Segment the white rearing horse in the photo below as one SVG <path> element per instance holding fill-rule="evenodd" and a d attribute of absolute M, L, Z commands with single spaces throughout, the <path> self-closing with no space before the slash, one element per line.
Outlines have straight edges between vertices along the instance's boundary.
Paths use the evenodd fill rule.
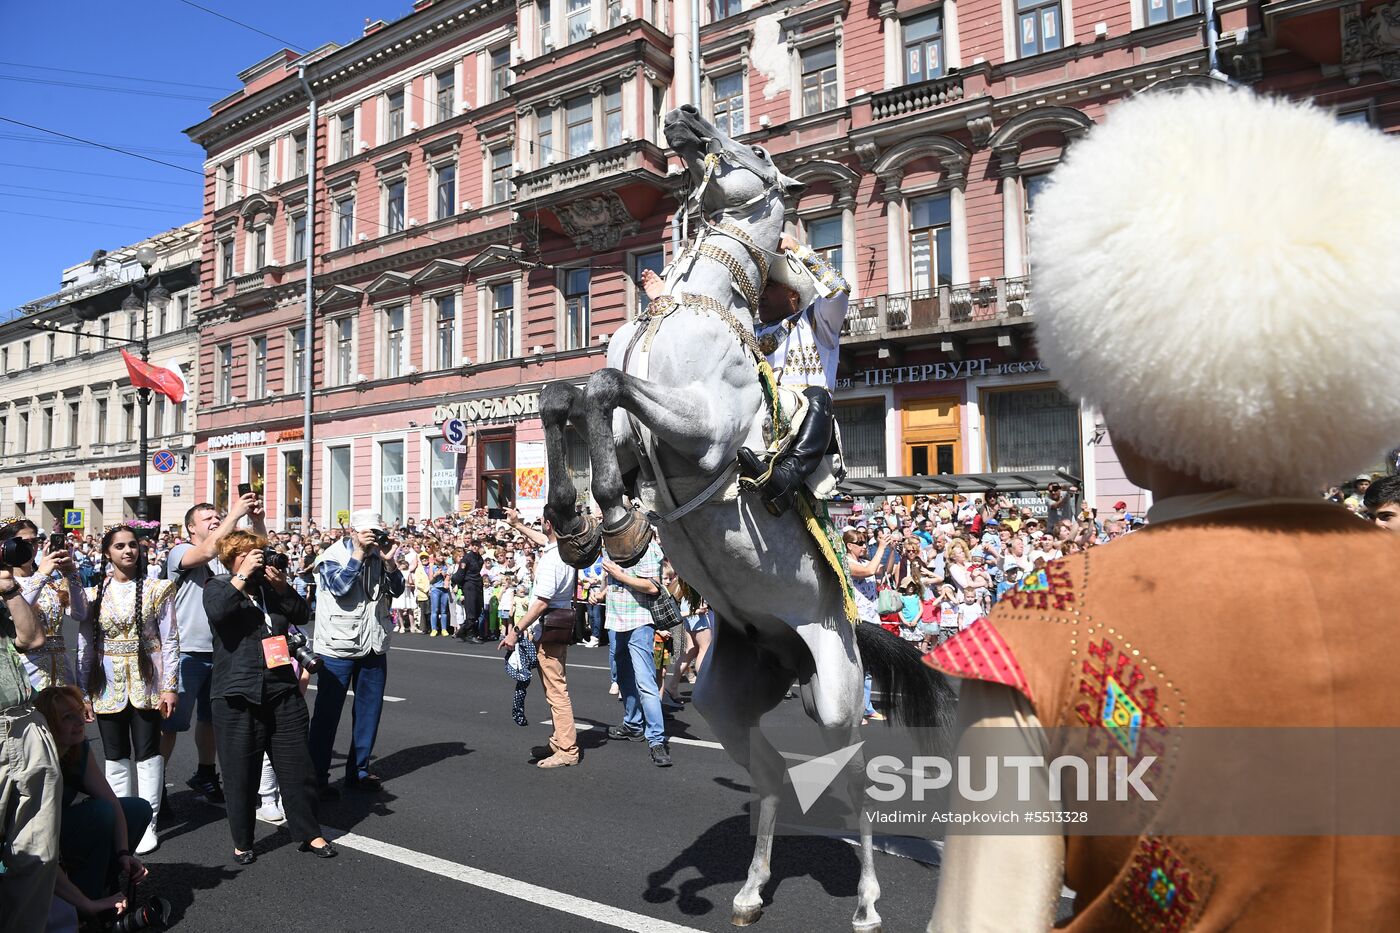
<path fill-rule="evenodd" d="M 756 845 L 745 883 L 733 900 L 732 923 L 749 925 L 762 913 L 761 889 L 769 878 L 772 840 L 785 771 L 784 759 L 758 730 L 759 721 L 798 680 L 805 711 L 820 727 L 830 751 L 854 744 L 863 712 L 863 676 L 866 669 L 897 702 L 895 713 L 914 726 L 945 723 L 952 693 L 940 677 L 922 665 L 916 650 L 874 624 L 851 625 L 846 617 L 843 587 L 794 510 L 775 518 L 754 495 L 735 492 L 736 452 L 741 445 L 764 449 L 768 412 L 756 369 L 751 317 L 782 230 L 785 195 L 803 187 L 778 171 L 763 148 L 738 145 L 685 105 L 665 116 L 665 135 L 685 163 L 697 189 L 691 207 L 703 225 L 695 246 L 673 262 L 666 279 L 676 305 L 654 302 L 651 315 L 622 326 L 610 342 L 607 367 L 592 375 L 584 391 L 564 383 L 548 384 L 540 395 L 549 462 L 549 508 L 566 560 L 578 567 L 592 563 L 602 538 L 611 556 L 624 565 L 639 559 L 650 537 L 650 524 L 625 499 L 624 475 L 639 472 L 639 493 L 651 511 L 666 554 L 681 577 L 707 598 L 716 615 L 715 638 L 694 690 L 694 701 L 731 757 L 750 772 L 759 796 Z M 566 467 L 564 429 L 571 422 L 589 438 L 593 494 L 603 513 L 602 533 L 589 516 L 576 516 L 576 495 Z M 851 922 L 858 933 L 880 930 L 870 827 L 862 809 L 858 902 Z M 846 767 L 855 803 L 864 802 L 864 759 L 858 753 Z M 772 265 L 774 278 L 784 274 L 780 260 Z"/>

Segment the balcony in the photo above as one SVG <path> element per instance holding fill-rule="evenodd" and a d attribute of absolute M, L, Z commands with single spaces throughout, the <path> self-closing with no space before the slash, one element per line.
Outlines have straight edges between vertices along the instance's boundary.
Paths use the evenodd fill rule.
<path fill-rule="evenodd" d="M 871 113 L 875 121 L 902 117 L 942 106 L 962 99 L 964 94 L 962 75 L 952 75 L 871 94 Z"/>
<path fill-rule="evenodd" d="M 662 187 L 667 171 L 667 156 L 658 146 L 646 140 L 634 140 L 515 176 L 516 204 L 539 199 L 548 199 L 561 194 L 572 195 L 590 187 L 602 190 L 613 190 L 629 181 L 644 181 Z"/>
<path fill-rule="evenodd" d="M 842 343 L 852 344 L 898 337 L 907 337 L 974 330 L 1023 322 L 1030 319 L 1030 278 L 1025 276 L 981 280 L 975 284 L 947 286 L 916 292 L 875 296 L 852 301 L 842 331 Z"/>
<path fill-rule="evenodd" d="M 233 293 L 238 296 L 264 287 L 264 274 L 259 271 L 235 277 L 233 281 Z"/>

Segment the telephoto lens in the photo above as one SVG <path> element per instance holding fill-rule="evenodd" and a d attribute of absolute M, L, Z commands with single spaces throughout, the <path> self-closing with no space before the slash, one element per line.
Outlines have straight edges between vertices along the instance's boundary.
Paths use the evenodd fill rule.
<path fill-rule="evenodd" d="M 317 673 L 322 666 L 321 660 L 313 651 L 305 635 L 298 632 L 289 632 L 286 637 L 289 649 L 301 667 L 310 673 Z"/>
<path fill-rule="evenodd" d="M 0 542 L 0 566 L 11 568 L 26 566 L 33 561 L 35 553 L 33 541 L 21 538 L 13 537 Z"/>
<path fill-rule="evenodd" d="M 263 554 L 264 565 L 282 571 L 287 570 L 289 563 L 289 559 L 287 555 L 276 550 L 270 547 L 264 547 Z"/>

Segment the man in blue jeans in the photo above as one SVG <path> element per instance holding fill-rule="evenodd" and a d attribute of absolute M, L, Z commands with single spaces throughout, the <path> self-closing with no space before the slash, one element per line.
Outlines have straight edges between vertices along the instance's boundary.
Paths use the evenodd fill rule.
<path fill-rule="evenodd" d="M 378 513 L 361 509 L 351 514 L 349 535 L 329 547 L 315 560 L 318 574 L 314 649 L 322 665 L 317 677 L 317 700 L 310 726 L 310 749 L 323 799 L 335 799 L 339 793 L 329 786 L 330 757 L 347 690 L 354 689 L 351 746 L 347 753 L 346 787 L 377 792 L 383 783 L 368 769 L 383 706 L 392 599 L 405 591 L 405 581 L 394 560 L 399 545 L 395 542 L 383 543 L 384 525 Z"/>
<path fill-rule="evenodd" d="M 607 576 L 606 618 L 616 670 L 615 677 L 624 705 L 624 722 L 607 730 L 610 738 L 624 740 L 646 738 L 652 761 L 657 767 L 670 767 L 672 763 L 665 735 L 663 714 L 654 658 L 655 629 L 649 607 L 659 588 L 663 555 L 654 537 L 642 558 L 627 571 L 606 556 L 602 563 Z"/>

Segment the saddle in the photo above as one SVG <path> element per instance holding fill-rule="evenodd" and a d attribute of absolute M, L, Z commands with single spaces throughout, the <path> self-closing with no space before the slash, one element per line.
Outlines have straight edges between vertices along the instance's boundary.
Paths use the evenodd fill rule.
<path fill-rule="evenodd" d="M 765 419 L 763 434 L 769 456 L 780 456 L 786 453 L 807 414 L 808 402 L 799 390 L 779 385 L 776 390 L 782 421 L 787 423 L 787 430 L 775 438 L 771 414 Z M 806 480 L 807 487 L 816 499 L 827 500 L 835 497 L 838 484 L 844 480 L 846 475 L 841 449 L 839 424 L 834 423 L 832 444 L 827 453 Z"/>

